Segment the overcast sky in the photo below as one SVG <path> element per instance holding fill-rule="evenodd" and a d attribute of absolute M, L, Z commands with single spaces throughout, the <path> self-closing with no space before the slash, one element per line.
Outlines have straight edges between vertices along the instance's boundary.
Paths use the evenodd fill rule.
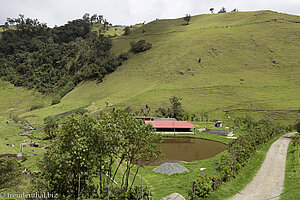
<path fill-rule="evenodd" d="M 149 22 L 157 18 L 161 19 L 168 18 L 177 18 L 189 14 L 195 15 L 208 13 L 209 8 L 213 7 L 217 12 L 221 7 L 225 7 L 228 12 L 236 8 L 240 11 L 272 10 L 274 11 L 297 15 L 300 15 L 300 0 L 0 0 L 1 4 L 0 11 L 0 24 L 4 24 L 7 17 L 12 18 L 17 18 L 19 14 L 24 14 L 27 19 L 27 17 L 37 19 L 51 27 L 55 25 L 62 25 L 71 20 L 81 18 L 85 12 L 86 13 L 95 14 L 95 13 L 103 15 L 108 21 L 114 25 L 131 25 L 145 21 Z"/>

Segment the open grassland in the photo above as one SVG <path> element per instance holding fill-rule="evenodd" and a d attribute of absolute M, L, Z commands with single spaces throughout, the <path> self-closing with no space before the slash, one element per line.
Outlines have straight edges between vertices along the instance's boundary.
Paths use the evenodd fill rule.
<path fill-rule="evenodd" d="M 35 139 L 31 139 L 25 136 L 20 136 L 17 134 L 23 131 L 24 131 L 22 124 L 18 123 L 18 124 L 13 123 L 12 121 L 4 117 L 0 116 L 0 154 L 15 154 L 20 152 L 20 146 L 22 143 L 26 145 L 23 148 L 24 157 L 26 158 L 24 162 L 22 162 L 23 167 L 29 169 L 31 170 L 29 171 L 37 171 L 38 169 L 38 160 L 42 158 L 45 151 L 45 149 L 30 147 L 29 144 L 37 140 Z M 40 141 L 38 142 L 42 145 L 47 145 L 45 141 Z M 39 134 L 37 133 L 33 136 L 38 136 Z M 12 145 L 14 146 L 8 146 L 8 144 Z"/>
<path fill-rule="evenodd" d="M 115 106 L 124 108 L 129 106 L 137 110 L 148 104 L 153 112 L 159 107 L 164 107 L 168 105 L 168 98 L 172 96 L 182 97 L 182 106 L 188 113 L 208 112 L 210 120 L 224 117 L 223 110 L 230 110 L 229 114 L 234 116 L 247 113 L 257 118 L 269 118 L 286 123 L 293 123 L 300 115 L 299 111 L 300 103 L 300 62 L 299 58 L 300 44 L 300 17 L 268 11 L 260 11 L 256 12 L 241 12 L 193 16 L 189 25 L 184 25 L 183 19 L 157 20 L 136 28 L 127 36 L 122 35 L 114 38 L 112 52 L 116 55 L 130 50 L 130 42 L 144 39 L 152 44 L 152 48 L 145 52 L 136 54 L 130 53 L 128 60 L 113 73 L 109 75 L 100 83 L 91 81 L 81 83 L 72 91 L 63 98 L 60 104 L 47 108 L 27 113 L 21 116 L 34 116 L 33 121 L 51 114 L 59 114 L 67 110 L 90 105 L 89 110 L 91 111 L 103 108 L 107 102 Z"/>
<path fill-rule="evenodd" d="M 22 132 L 21 125 L 19 124 L 15 124 L 10 120 L 6 119 L 8 118 L 2 117 L 0 115 L 0 154 L 14 154 L 19 153 L 20 146 L 20 142 L 16 141 L 22 138 L 20 137 L 22 136 L 18 136 L 18 133 Z M 6 145 L 8 144 L 12 144 L 13 146 L 14 147 Z"/>
<path fill-rule="evenodd" d="M 280 200 L 295 200 L 299 199 L 300 193 L 300 185 L 299 187 L 300 181 L 300 146 L 297 150 L 297 146 L 294 146 L 292 141 L 291 141 L 288 148 L 286 164 L 285 180 L 283 193 L 281 195 Z"/>
<path fill-rule="evenodd" d="M 8 82 L 0 80 L 0 115 L 4 116 L 8 116 L 17 115 L 28 111 L 31 109 L 39 108 L 44 107 L 50 105 L 50 98 L 32 90 L 29 90 L 22 87 L 16 87 L 11 84 Z"/>
<path fill-rule="evenodd" d="M 111 26 L 107 27 L 107 28 L 104 33 L 105 36 L 110 36 L 114 37 L 123 35 L 124 33 L 124 28 L 127 26 L 118 25 L 116 26 Z M 102 28 L 103 26 L 103 24 L 95 23 L 93 25 L 92 31 L 96 31 L 99 32 L 100 25 Z M 144 25 L 142 24 L 137 24 L 135 25 L 134 25 L 130 28 L 132 31 Z"/>

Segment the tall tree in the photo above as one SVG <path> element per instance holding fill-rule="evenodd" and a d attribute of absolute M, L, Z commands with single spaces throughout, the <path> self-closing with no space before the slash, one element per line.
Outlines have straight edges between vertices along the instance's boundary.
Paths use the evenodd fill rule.
<path fill-rule="evenodd" d="M 171 102 L 171 107 L 167 110 L 169 110 L 170 117 L 176 118 L 177 119 L 181 119 L 184 115 L 184 111 L 183 109 L 180 101 L 182 100 L 181 98 L 174 96 L 170 98 L 169 97 L 170 104 Z"/>

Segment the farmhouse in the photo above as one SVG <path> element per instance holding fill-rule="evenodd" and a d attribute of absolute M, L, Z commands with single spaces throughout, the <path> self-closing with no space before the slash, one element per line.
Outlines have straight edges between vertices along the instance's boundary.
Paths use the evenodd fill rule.
<path fill-rule="evenodd" d="M 187 121 L 145 121 L 146 124 L 152 124 L 152 125 L 155 129 L 157 133 L 164 134 L 195 134 L 195 126 L 194 126 L 190 123 Z M 191 130 L 192 128 L 192 132 Z"/>

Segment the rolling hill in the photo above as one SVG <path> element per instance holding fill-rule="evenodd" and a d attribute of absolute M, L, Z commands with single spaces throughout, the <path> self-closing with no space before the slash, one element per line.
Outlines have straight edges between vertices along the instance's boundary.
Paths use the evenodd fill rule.
<path fill-rule="evenodd" d="M 113 73 L 109 75 L 100 83 L 93 81 L 82 82 L 62 99 L 60 104 L 24 113 L 20 116 L 34 123 L 41 123 L 44 117 L 58 114 L 82 107 L 87 107 L 91 112 L 105 107 L 107 102 L 115 106 L 124 108 L 128 106 L 137 110 L 148 104 L 153 112 L 158 108 L 167 106 L 169 97 L 174 96 L 181 97 L 183 108 L 189 113 L 196 113 L 209 112 L 209 119 L 219 119 L 225 117 L 224 110 L 229 110 L 230 115 L 248 114 L 262 118 L 269 118 L 288 123 L 292 123 L 300 117 L 300 56 L 300 17 L 269 11 L 257 11 L 255 12 L 236 12 L 217 14 L 205 14 L 192 17 L 189 25 L 184 25 L 184 18 L 156 20 L 134 29 L 128 36 L 121 35 L 113 38 L 113 46 L 112 53 L 116 55 L 130 50 L 130 41 L 137 41 L 143 39 L 152 44 L 152 48 L 145 52 L 134 54 L 129 52 L 129 59 Z"/>

